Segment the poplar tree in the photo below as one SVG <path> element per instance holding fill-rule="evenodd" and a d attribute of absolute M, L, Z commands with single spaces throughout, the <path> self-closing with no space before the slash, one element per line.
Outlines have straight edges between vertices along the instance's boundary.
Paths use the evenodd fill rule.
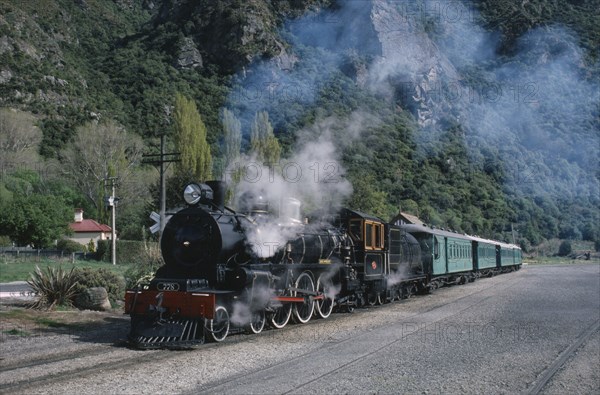
<path fill-rule="evenodd" d="M 251 128 L 251 151 L 256 155 L 258 159 L 269 165 L 280 162 L 281 148 L 277 139 L 274 135 L 272 126 L 269 120 L 267 111 L 263 111 L 256 114 Z"/>
<path fill-rule="evenodd" d="M 180 154 L 181 161 L 177 163 L 176 172 L 181 176 L 186 176 L 199 181 L 204 181 L 212 178 L 212 159 L 209 145 L 206 139 L 207 135 L 206 127 L 197 109 L 195 102 L 178 93 L 175 99 L 175 105 L 173 114 L 174 122 L 174 132 L 175 142 Z"/>
<path fill-rule="evenodd" d="M 222 124 L 224 132 L 224 164 L 227 176 L 228 188 L 226 195 L 226 200 L 229 204 L 234 201 L 236 187 L 240 182 L 242 175 L 242 168 L 234 163 L 240 158 L 242 137 L 241 124 L 239 120 L 232 112 L 227 109 L 224 109 L 222 115 Z"/>
<path fill-rule="evenodd" d="M 242 137 L 241 128 L 241 123 L 233 113 L 227 109 L 223 109 L 222 123 L 224 132 L 224 152 L 225 156 L 224 160 L 226 168 L 235 162 L 239 158 L 240 154 Z"/>

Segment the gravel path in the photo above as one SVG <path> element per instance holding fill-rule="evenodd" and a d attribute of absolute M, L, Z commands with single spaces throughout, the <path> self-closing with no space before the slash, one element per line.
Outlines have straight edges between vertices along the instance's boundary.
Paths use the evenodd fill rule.
<path fill-rule="evenodd" d="M 79 394 L 115 393 L 296 393 L 527 393 L 543 380 L 542 393 L 600 393 L 599 370 L 600 366 L 599 333 L 595 326 L 600 319 L 600 265 L 568 265 L 527 267 L 518 272 L 481 280 L 458 287 L 440 289 L 432 294 L 385 306 L 358 310 L 353 314 L 334 314 L 329 320 L 315 320 L 306 325 L 291 325 L 282 330 L 270 330 L 257 335 L 234 335 L 221 344 L 207 344 L 194 351 L 134 351 L 122 346 L 121 340 L 126 334 L 126 320 L 116 320 L 107 326 L 84 334 L 61 334 L 30 339 L 7 336 L 0 346 L 0 393 L 56 393 Z M 552 376 L 545 377 L 557 361 L 562 361 Z M 584 339 L 579 346 L 571 350 L 578 340 Z"/>

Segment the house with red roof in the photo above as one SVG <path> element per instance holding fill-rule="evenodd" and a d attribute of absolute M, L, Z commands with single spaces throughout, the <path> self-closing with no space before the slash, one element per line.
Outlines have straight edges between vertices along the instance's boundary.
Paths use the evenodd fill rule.
<path fill-rule="evenodd" d="M 69 239 L 86 246 L 90 243 L 90 239 L 97 245 L 98 240 L 110 240 L 111 238 L 112 230 L 110 226 L 98 223 L 97 221 L 90 219 L 83 219 L 83 210 L 79 208 L 75 210 L 75 215 L 74 222 L 68 225 L 73 232 L 73 233 Z"/>

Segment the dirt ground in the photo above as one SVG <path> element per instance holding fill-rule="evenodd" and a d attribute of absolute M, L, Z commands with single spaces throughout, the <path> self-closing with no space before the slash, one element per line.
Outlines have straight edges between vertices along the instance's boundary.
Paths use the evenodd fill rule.
<path fill-rule="evenodd" d="M 37 336 L 50 332 L 55 333 L 63 331 L 68 333 L 83 332 L 93 328 L 97 329 L 108 322 L 126 319 L 121 306 L 105 312 L 86 310 L 79 310 L 75 308 L 68 309 L 38 310 L 29 308 L 30 301 L 8 298 L 1 298 L 0 303 L 0 343 L 13 336 L 24 337 Z"/>

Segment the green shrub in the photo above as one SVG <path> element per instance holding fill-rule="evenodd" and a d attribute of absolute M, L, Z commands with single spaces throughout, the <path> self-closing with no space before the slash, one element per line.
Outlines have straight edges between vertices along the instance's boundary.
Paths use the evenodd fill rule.
<path fill-rule="evenodd" d="M 79 294 L 88 288 L 97 287 L 104 287 L 112 301 L 121 300 L 124 298 L 125 286 L 125 282 L 122 277 L 121 277 L 107 269 L 101 268 L 96 269 L 92 268 L 77 268 L 74 272 L 74 279 L 76 283 L 75 288 L 75 294 Z"/>
<path fill-rule="evenodd" d="M 11 247 L 12 245 L 12 243 L 9 237 L 7 236 L 0 235 L 0 247 Z"/>
<path fill-rule="evenodd" d="M 87 247 L 87 251 L 91 253 L 95 253 L 96 249 L 96 243 L 91 238 L 86 247 Z"/>
<path fill-rule="evenodd" d="M 127 289 L 133 288 L 142 283 L 150 281 L 158 268 L 164 264 L 159 248 L 157 243 L 151 243 L 147 244 L 139 260 L 124 273 Z"/>
<path fill-rule="evenodd" d="M 110 261 L 110 257 L 108 260 L 106 258 L 107 256 L 110 252 L 111 247 L 110 240 L 99 240 L 97 244 L 97 248 L 95 254 L 95 258 L 100 261 L 106 261 Z"/>
<path fill-rule="evenodd" d="M 41 308 L 51 309 L 58 305 L 65 305 L 72 306 L 72 300 L 76 293 L 76 283 L 74 277 L 74 268 L 68 272 L 64 271 L 61 266 L 55 268 L 48 266 L 44 272 L 37 265 L 35 271 L 31 273 L 30 278 L 27 282 L 32 289 L 37 299 L 31 306 L 33 308 L 43 309 Z"/>
<path fill-rule="evenodd" d="M 568 256 L 572 251 L 572 246 L 570 241 L 566 240 L 560 244 L 558 252 L 558 255 L 564 257 L 564 256 Z"/>
<path fill-rule="evenodd" d="M 117 264 L 128 263 L 126 264 L 135 263 L 141 263 L 144 258 L 145 242 L 141 241 L 121 240 L 117 240 L 116 244 Z M 112 257 L 112 249 L 111 240 L 98 241 L 98 246 L 96 254 L 96 259 L 111 263 Z"/>
<path fill-rule="evenodd" d="M 76 252 L 83 251 L 87 251 L 86 246 L 83 245 L 79 243 L 69 239 L 62 239 L 57 242 L 57 249 L 69 254 Z"/>

